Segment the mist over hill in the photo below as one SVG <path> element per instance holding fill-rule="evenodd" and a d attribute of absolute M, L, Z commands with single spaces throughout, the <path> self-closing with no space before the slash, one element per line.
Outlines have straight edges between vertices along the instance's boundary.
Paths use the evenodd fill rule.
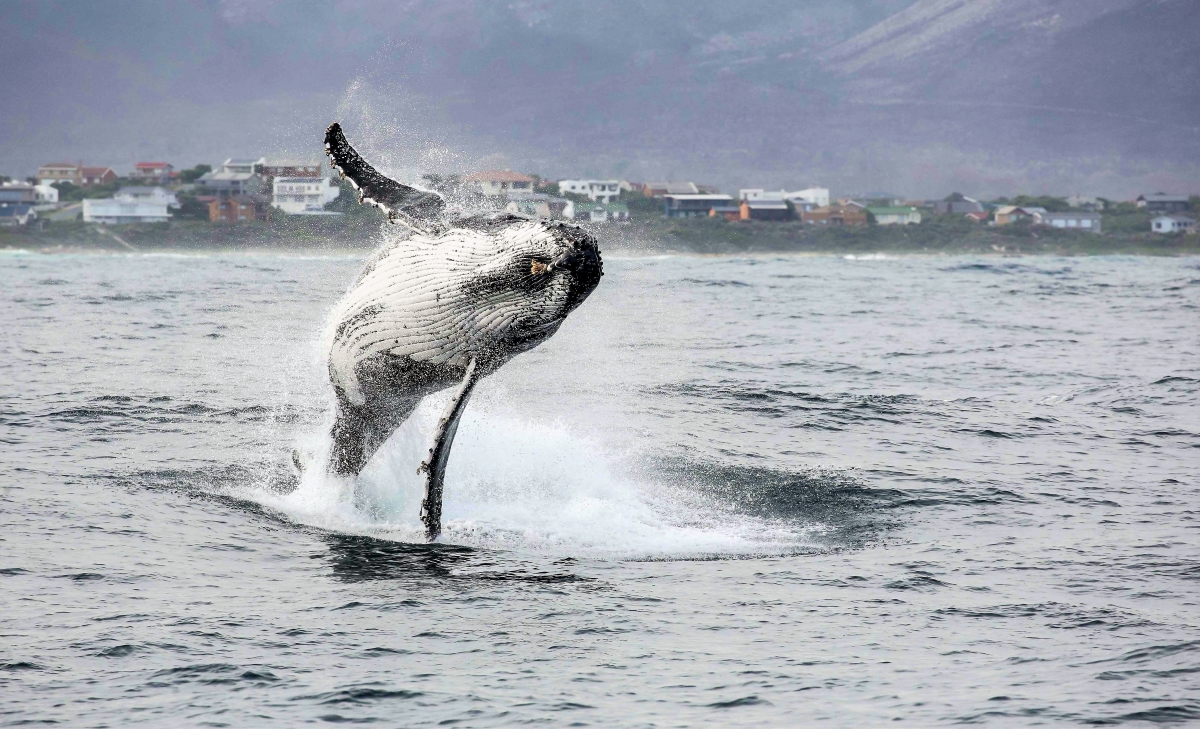
<path fill-rule="evenodd" d="M 536 2 L 346 0 L 305 4 L 267 0 L 106 4 L 27 2 L 0 7 L 0 57 L 11 72 L 0 81 L 10 102 L 0 106 L 1 173 L 24 175 L 57 158 L 126 167 L 137 160 L 168 159 L 178 166 L 248 154 L 317 155 L 322 127 L 339 117 L 367 152 L 402 174 L 501 166 L 554 176 L 579 175 L 693 179 L 733 189 L 740 185 L 794 186 L 817 182 L 846 193 L 876 190 L 933 197 L 954 190 L 980 195 L 1051 192 L 1129 196 L 1151 189 L 1200 192 L 1200 35 L 1200 3 L 1184 0 L 825 0 L 738 5 L 725 2 Z"/>

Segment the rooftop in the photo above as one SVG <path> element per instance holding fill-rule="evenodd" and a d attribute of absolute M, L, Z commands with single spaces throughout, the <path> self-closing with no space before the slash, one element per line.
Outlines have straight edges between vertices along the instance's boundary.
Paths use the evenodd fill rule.
<path fill-rule="evenodd" d="M 138 162 L 134 167 L 138 169 L 146 169 L 163 168 L 171 166 L 169 163 L 163 162 Z"/>
<path fill-rule="evenodd" d="M 644 187 L 653 190 L 664 190 L 669 194 L 695 194 L 699 192 L 698 188 L 693 182 L 680 182 L 660 181 L 658 182 L 646 182 Z"/>
<path fill-rule="evenodd" d="M 728 201 L 733 199 L 730 195 L 724 194 L 667 194 L 662 197 L 677 200 L 698 200 L 703 201 L 707 200 L 718 201 Z"/>
<path fill-rule="evenodd" d="M 752 209 L 765 209 L 786 210 L 788 207 L 786 202 L 782 200 L 766 199 L 748 199 L 741 201 Z"/>
<path fill-rule="evenodd" d="M 244 172 L 210 171 L 201 176 L 198 181 L 234 181 L 247 180 L 256 176 L 253 172 Z"/>

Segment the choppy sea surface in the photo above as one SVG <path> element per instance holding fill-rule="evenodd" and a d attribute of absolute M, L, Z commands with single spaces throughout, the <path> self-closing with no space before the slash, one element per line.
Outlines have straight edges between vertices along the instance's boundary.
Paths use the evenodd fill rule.
<path fill-rule="evenodd" d="M 467 412 L 448 468 L 443 542 L 420 544 L 418 463 L 442 401 L 432 397 L 354 483 L 291 470 L 291 451 L 320 454 L 331 413 L 318 344 L 326 313 L 361 267 L 361 258 L 276 255 L 4 256 L 0 268 L 0 725 L 290 726 L 341 722 L 400 726 L 882 726 L 1190 723 L 1200 721 L 1200 268 L 1198 259 L 1084 258 L 607 257 L 603 284 L 550 341 L 483 382 Z"/>

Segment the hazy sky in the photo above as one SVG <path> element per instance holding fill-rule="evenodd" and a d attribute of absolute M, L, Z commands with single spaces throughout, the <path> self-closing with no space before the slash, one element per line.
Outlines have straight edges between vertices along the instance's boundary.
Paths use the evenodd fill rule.
<path fill-rule="evenodd" d="M 876 191 L 918 196 L 1056 191 L 1128 197 L 1151 189 L 1200 193 L 1200 2 L 1187 0 L 876 0 L 543 2 L 330 0 L 311 2 L 244 0 L 125 2 L 0 2 L 0 87 L 0 173 L 27 176 L 45 161 L 76 160 L 128 169 L 137 160 L 168 160 L 180 167 L 248 155 L 318 156 L 323 127 L 340 118 L 354 142 L 397 174 L 504 167 L 547 175 L 693 179 L 725 187 L 825 185 L 843 193 Z"/>

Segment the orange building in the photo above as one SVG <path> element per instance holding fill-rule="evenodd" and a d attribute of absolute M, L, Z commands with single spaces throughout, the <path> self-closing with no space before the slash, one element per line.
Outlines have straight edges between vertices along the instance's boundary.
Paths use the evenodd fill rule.
<path fill-rule="evenodd" d="M 265 198 L 250 196 L 233 196 L 212 199 L 208 202 L 210 222 L 216 222 L 234 223 L 258 220 L 265 221 L 269 219 L 270 206 Z"/>

